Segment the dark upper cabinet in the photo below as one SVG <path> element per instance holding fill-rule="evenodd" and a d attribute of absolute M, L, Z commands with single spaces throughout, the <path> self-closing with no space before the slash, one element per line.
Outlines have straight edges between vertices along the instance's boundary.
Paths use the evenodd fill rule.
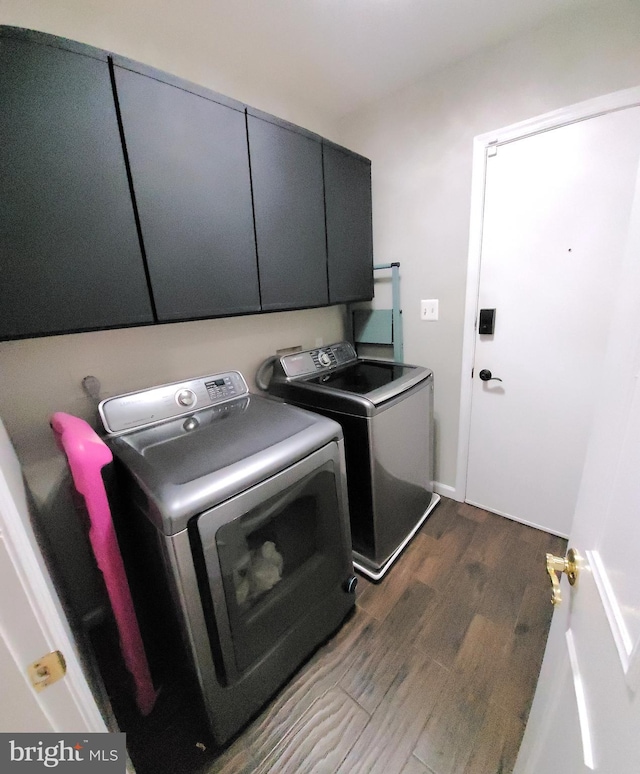
<path fill-rule="evenodd" d="M 87 47 L 71 44 L 72 50 L 38 44 L 39 34 L 18 34 L 8 38 L 3 29 L 0 48 L 0 339 L 147 323 L 153 320 L 112 93 L 107 56 Z"/>
<path fill-rule="evenodd" d="M 175 79 L 172 84 L 160 79 L 155 71 L 143 74 L 118 65 L 122 60 L 115 58 L 115 83 L 143 241 L 158 319 L 169 320 L 218 316 L 259 311 L 260 307 L 246 127 L 244 108 L 221 103 L 186 88 Z"/>
<path fill-rule="evenodd" d="M 328 262 L 329 296 L 330 303 L 342 303 L 359 300 L 370 300 L 373 296 L 372 204 L 371 199 L 371 161 L 325 141 L 323 149 Z"/>
<path fill-rule="evenodd" d="M 248 129 L 254 202 L 254 208 L 262 306 L 264 310 L 281 310 L 324 305 L 328 304 L 326 248 L 321 140 L 316 136 L 272 119 L 268 119 L 256 111 L 248 111 Z"/>
<path fill-rule="evenodd" d="M 84 45 L 34 31 L 0 26 L 0 340 L 170 321 L 320 306 L 372 298 L 373 293 L 370 162 L 307 131 L 179 78 Z"/>

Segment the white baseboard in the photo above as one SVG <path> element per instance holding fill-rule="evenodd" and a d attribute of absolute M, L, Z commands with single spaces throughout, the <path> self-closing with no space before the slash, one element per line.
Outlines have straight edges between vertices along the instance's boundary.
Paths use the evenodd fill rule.
<path fill-rule="evenodd" d="M 438 494 L 445 497 L 462 502 L 463 498 L 458 496 L 456 488 L 449 485 L 443 484 L 439 482 L 434 482 L 434 491 Z"/>
<path fill-rule="evenodd" d="M 492 508 L 489 508 L 484 504 L 470 500 L 465 501 L 470 505 L 506 518 L 510 520 L 557 536 L 564 539 L 568 539 L 569 536 L 565 533 L 554 530 L 537 522 L 517 517 L 507 512 Z"/>

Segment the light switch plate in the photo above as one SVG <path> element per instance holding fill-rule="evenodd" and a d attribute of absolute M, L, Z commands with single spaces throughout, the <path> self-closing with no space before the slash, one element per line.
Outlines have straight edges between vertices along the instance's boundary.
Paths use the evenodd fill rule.
<path fill-rule="evenodd" d="M 439 310 L 439 301 L 436 299 L 431 299 L 427 300 L 421 300 L 421 320 L 430 321 L 438 320 Z"/>

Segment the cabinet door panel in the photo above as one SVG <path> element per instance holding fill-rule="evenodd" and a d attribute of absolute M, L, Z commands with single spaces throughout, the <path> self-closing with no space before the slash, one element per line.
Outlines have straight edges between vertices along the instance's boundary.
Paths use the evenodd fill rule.
<path fill-rule="evenodd" d="M 322 147 L 320 142 L 308 136 L 249 114 L 248 121 L 262 308 L 268 310 L 297 308 L 322 305 L 328 303 L 322 164 Z"/>
<path fill-rule="evenodd" d="M 156 308 L 159 320 L 186 319 L 260 311 L 246 126 L 244 113 L 156 79 L 115 66 L 115 79 L 140 222 Z"/>
<path fill-rule="evenodd" d="M 373 296 L 372 211 L 371 204 L 371 166 L 368 160 L 325 144 L 323 151 L 325 182 L 329 290 L 330 303 L 341 303 L 358 300 L 370 300 Z"/>
<path fill-rule="evenodd" d="M 0 195 L 0 270 L 0 337 L 6 338 L 145 323 L 153 320 L 120 139 L 107 61 L 23 40 L 0 38 Z"/>

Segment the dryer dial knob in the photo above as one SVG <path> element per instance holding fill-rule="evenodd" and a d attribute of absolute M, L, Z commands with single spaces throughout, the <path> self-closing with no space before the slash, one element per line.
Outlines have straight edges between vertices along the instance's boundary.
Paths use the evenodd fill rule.
<path fill-rule="evenodd" d="M 330 356 L 326 351 L 321 351 L 318 355 L 318 361 L 322 366 L 327 367 L 331 365 L 332 361 Z"/>
<path fill-rule="evenodd" d="M 184 389 L 179 391 L 176 395 L 176 400 L 179 405 L 186 407 L 190 407 L 195 405 L 196 399 L 196 395 L 192 390 Z"/>
<path fill-rule="evenodd" d="M 343 588 L 346 592 L 351 594 L 355 594 L 358 581 L 357 576 L 350 576 L 343 584 Z"/>

